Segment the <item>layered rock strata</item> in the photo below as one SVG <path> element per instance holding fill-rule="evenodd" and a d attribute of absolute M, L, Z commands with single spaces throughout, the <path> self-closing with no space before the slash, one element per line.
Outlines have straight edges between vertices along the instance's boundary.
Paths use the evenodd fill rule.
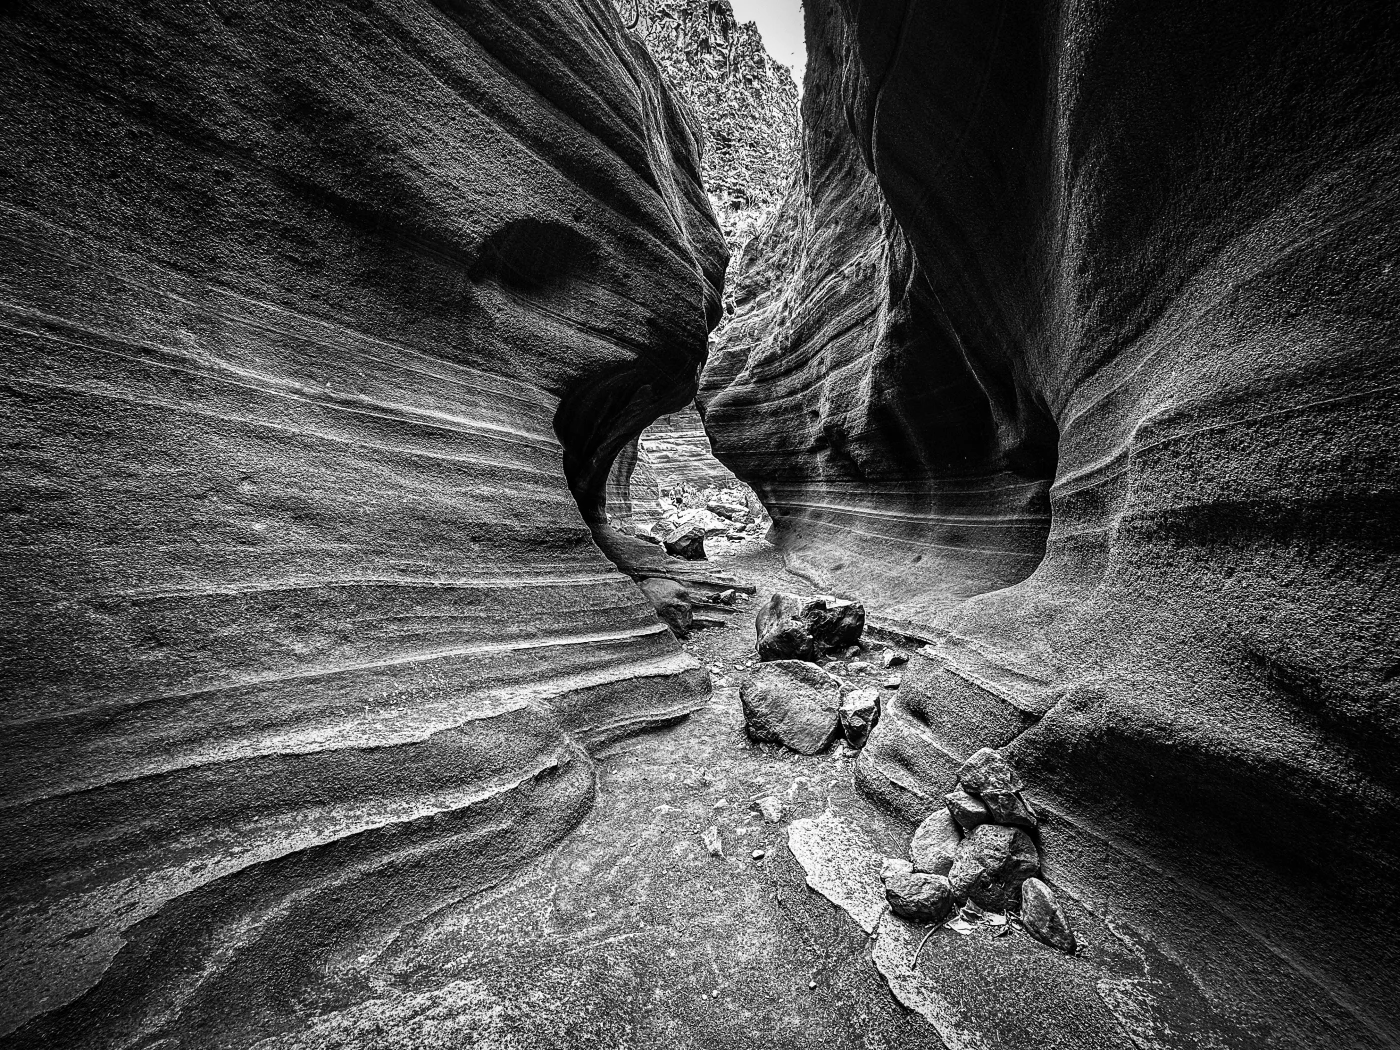
<path fill-rule="evenodd" d="M 552 845 L 585 815 L 595 788 L 589 748 L 702 705 L 708 679 L 589 537 L 615 452 L 654 416 L 688 404 L 718 306 L 726 249 L 699 177 L 699 128 L 605 0 L 310 3 L 287 5 L 92 2 L 12 5 L 1 20 L 0 107 L 8 119 L 0 173 L 4 533 L 3 938 L 1 1030 L 15 1046 L 245 1045 L 378 988 L 380 951 Z"/>
<path fill-rule="evenodd" d="M 863 786 L 912 820 L 929 814 L 962 759 L 986 745 L 1008 749 L 1043 820 L 1045 854 L 1055 886 L 1110 914 L 1124 939 L 1185 966 L 1211 1006 L 1199 1027 L 1221 1046 L 1398 1046 L 1396 875 L 1400 869 L 1397 485 L 1400 424 L 1400 10 L 1378 3 L 857 4 L 808 2 L 805 172 L 783 208 L 740 258 L 733 294 L 738 311 L 713 350 L 699 400 L 717 454 L 764 498 L 790 566 L 929 638 L 859 759 Z M 1174 1046 L 1187 1039 L 1140 1017 L 1139 1039 Z"/>

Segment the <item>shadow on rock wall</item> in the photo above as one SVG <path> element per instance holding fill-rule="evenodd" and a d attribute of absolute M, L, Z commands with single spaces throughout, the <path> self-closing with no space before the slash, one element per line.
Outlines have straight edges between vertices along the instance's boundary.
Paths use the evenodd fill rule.
<path fill-rule="evenodd" d="M 735 320 L 721 331 L 699 398 L 716 453 L 765 498 L 790 565 L 931 640 L 860 759 L 863 787 L 912 819 L 938 805 L 962 758 L 983 745 L 1009 748 L 1051 821 L 1044 836 L 1054 879 L 1111 919 L 1125 938 L 1180 961 L 1217 1012 L 1219 1040 L 1239 1046 L 1395 1046 L 1399 1041 L 1396 879 L 1400 868 L 1397 499 L 1400 367 L 1400 12 L 1387 4 L 1196 3 L 853 5 L 808 3 L 807 170 L 779 215 L 738 261 Z M 1145 1018 L 1144 1039 L 1182 1041 Z"/>

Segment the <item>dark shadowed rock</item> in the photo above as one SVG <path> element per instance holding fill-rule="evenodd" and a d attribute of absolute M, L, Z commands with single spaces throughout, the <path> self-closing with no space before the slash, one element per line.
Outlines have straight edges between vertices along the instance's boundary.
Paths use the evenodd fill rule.
<path fill-rule="evenodd" d="M 946 876 L 952 867 L 963 835 L 948 809 L 938 807 L 918 826 L 911 841 L 910 852 L 914 868 L 919 871 Z"/>
<path fill-rule="evenodd" d="M 986 805 L 980 800 L 958 787 L 945 796 L 946 807 L 954 820 L 965 832 L 970 832 L 977 827 L 991 821 L 991 815 Z"/>
<path fill-rule="evenodd" d="M 661 618 L 679 638 L 686 638 L 693 623 L 693 608 L 690 594 L 682 585 L 673 580 L 662 578 L 645 578 L 640 584 L 642 590 Z"/>
<path fill-rule="evenodd" d="M 892 911 L 898 916 L 912 922 L 929 923 L 941 921 L 951 910 L 953 899 L 948 879 L 941 875 L 915 871 L 909 862 L 891 858 L 884 861 L 881 874 L 886 898 Z"/>
<path fill-rule="evenodd" d="M 684 524 L 680 524 L 667 528 L 664 534 L 663 544 L 667 553 L 688 560 L 707 560 L 704 544 L 706 533 L 704 526 L 697 522 L 692 521 Z"/>
<path fill-rule="evenodd" d="M 1021 882 L 1040 871 L 1035 842 L 1021 829 L 984 824 L 977 827 L 960 843 L 948 877 L 954 897 L 959 901 L 970 900 L 981 907 L 993 911 L 1004 912 L 1018 900 Z"/>
<path fill-rule="evenodd" d="M 775 592 L 756 615 L 757 646 L 761 659 L 817 659 L 829 652 L 844 650 L 858 640 L 864 628 L 865 615 L 863 605 L 829 596 L 801 597 Z"/>
<path fill-rule="evenodd" d="M 842 700 L 839 714 L 842 733 L 848 743 L 853 747 L 858 749 L 864 747 L 870 732 L 878 721 L 880 709 L 880 693 L 875 689 L 860 689 L 849 692 Z"/>
<path fill-rule="evenodd" d="M 778 743 L 804 754 L 816 754 L 830 745 L 839 732 L 839 710 L 841 702 L 841 686 L 838 679 L 807 662 L 784 660 L 759 665 L 741 684 L 740 694 L 748 734 L 755 740 Z"/>
<path fill-rule="evenodd" d="M 1046 883 L 1034 876 L 1023 881 L 1021 888 L 1021 918 L 1027 930 L 1039 940 L 1066 953 L 1074 954 L 1077 946 L 1074 933 L 1054 893 Z"/>

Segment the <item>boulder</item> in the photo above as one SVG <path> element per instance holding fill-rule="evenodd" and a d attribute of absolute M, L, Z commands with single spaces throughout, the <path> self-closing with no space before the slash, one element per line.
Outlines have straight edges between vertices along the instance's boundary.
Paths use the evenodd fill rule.
<path fill-rule="evenodd" d="M 858 640 L 864 628 L 865 614 L 862 604 L 829 596 L 801 597 L 775 592 L 756 615 L 757 644 L 760 657 L 767 660 L 797 659 L 814 660 L 828 652 L 844 650 Z"/>
<path fill-rule="evenodd" d="M 927 817 L 915 831 L 910 847 L 910 852 L 915 870 L 928 873 L 947 876 L 952 867 L 963 835 L 948 808 L 939 808 Z"/>
<path fill-rule="evenodd" d="M 646 578 L 640 582 L 641 589 L 656 610 L 657 614 L 671 629 L 678 638 L 686 638 L 693 623 L 692 602 L 688 591 L 676 581 L 665 578 Z"/>
<path fill-rule="evenodd" d="M 841 702 L 840 680 L 804 661 L 784 660 L 762 664 L 744 680 L 739 689 L 748 735 L 758 741 L 780 743 L 801 754 L 816 754 L 828 747 L 839 733 L 839 710 Z"/>
<path fill-rule="evenodd" d="M 878 691 L 871 689 L 858 689 L 847 694 L 840 704 L 839 717 L 842 732 L 847 742 L 853 747 L 858 749 L 864 747 L 871 731 L 877 722 L 880 714 L 880 697 Z"/>
<path fill-rule="evenodd" d="M 887 901 L 895 915 L 913 922 L 930 923 L 941 921 L 951 910 L 953 898 L 948 879 L 944 876 L 915 871 L 908 862 L 895 859 L 885 859 L 881 874 Z"/>
<path fill-rule="evenodd" d="M 1021 884 L 1040 870 L 1035 842 L 1021 829 L 983 823 L 960 843 L 948 877 L 954 897 L 959 901 L 970 900 L 984 909 L 1002 912 L 1015 903 L 1019 897 Z"/>
<path fill-rule="evenodd" d="M 1022 884 L 1021 918 L 1028 932 L 1042 942 L 1067 953 L 1074 954 L 1077 948 L 1077 942 L 1072 928 L 1053 892 L 1047 884 L 1038 878 L 1030 876 Z"/>
<path fill-rule="evenodd" d="M 983 797 L 989 792 L 1011 793 L 1021 790 L 1024 785 L 1014 767 L 1000 752 L 992 748 L 982 748 L 967 759 L 959 770 L 958 781 L 966 791 Z"/>
<path fill-rule="evenodd" d="M 678 520 L 678 527 L 684 528 L 691 525 L 699 526 L 704 532 L 706 536 L 714 536 L 726 534 L 731 527 L 728 521 L 704 509 L 697 509 L 684 512 Z"/>
<path fill-rule="evenodd" d="M 978 826 L 991 822 L 991 815 L 986 806 L 981 800 L 959 787 L 944 797 L 949 813 L 964 832 L 970 833 Z"/>
<path fill-rule="evenodd" d="M 992 823 L 1020 826 L 1032 831 L 1036 829 L 1038 821 L 1034 811 L 1020 794 L 1023 783 L 1013 765 L 995 749 L 983 748 L 972 755 L 959 770 L 959 783 L 963 790 L 978 797 L 986 807 Z"/>
<path fill-rule="evenodd" d="M 663 544 L 668 554 L 688 560 L 706 560 L 704 541 L 706 534 L 702 526 L 694 521 L 670 529 L 665 535 Z"/>

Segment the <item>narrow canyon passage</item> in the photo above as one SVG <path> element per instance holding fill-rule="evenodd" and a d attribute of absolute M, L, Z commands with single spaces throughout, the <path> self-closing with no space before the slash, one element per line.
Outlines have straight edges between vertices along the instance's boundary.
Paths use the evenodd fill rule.
<path fill-rule="evenodd" d="M 806 68 L 800 88 L 725 0 L 16 1 L 0 13 L 0 435 L 0 992 L 0 1048 L 945 1047 L 951 1050 L 1382 1050 L 1400 1039 L 1400 6 L 1378 0 L 804 1 Z"/>

